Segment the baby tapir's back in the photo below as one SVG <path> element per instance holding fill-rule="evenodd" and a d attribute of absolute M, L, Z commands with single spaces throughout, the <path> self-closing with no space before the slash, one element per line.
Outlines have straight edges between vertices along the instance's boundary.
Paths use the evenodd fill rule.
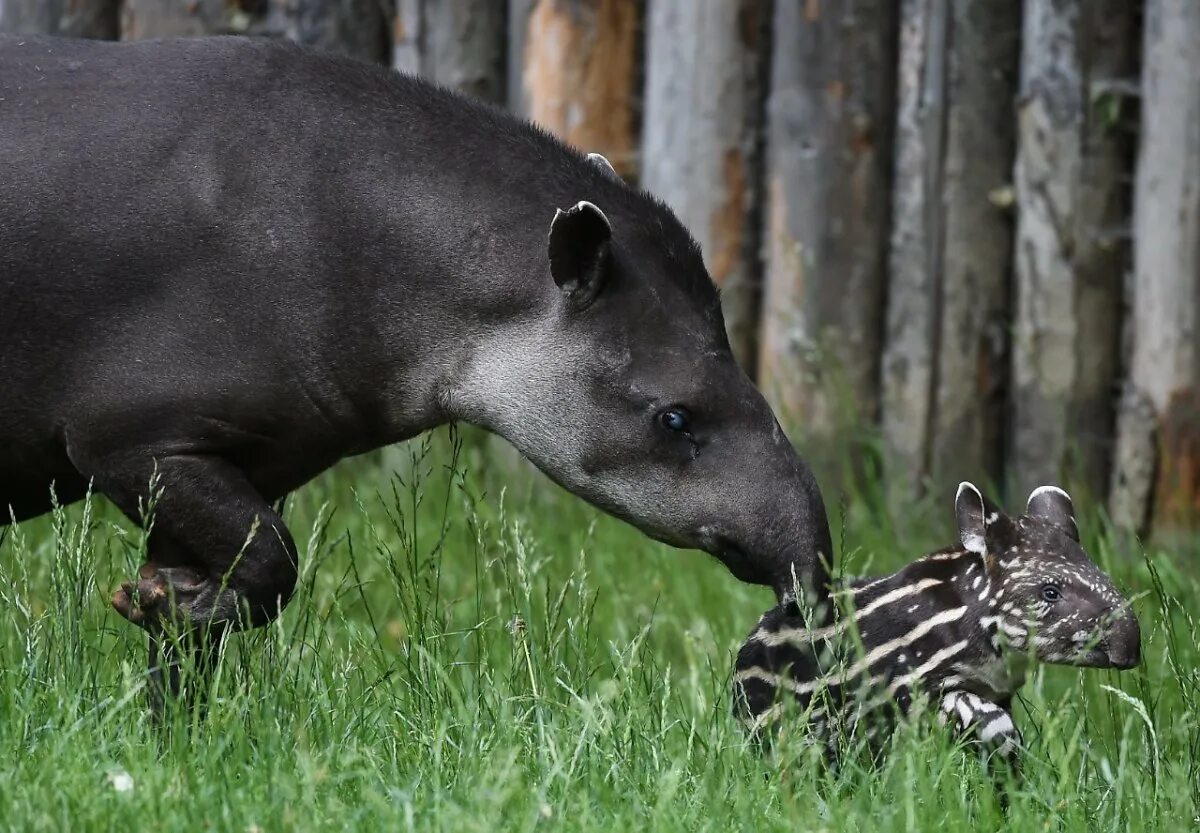
<path fill-rule="evenodd" d="M 812 709 L 811 720 L 820 727 L 835 710 L 843 717 L 853 701 L 858 711 L 894 706 L 907 712 L 915 685 L 941 689 L 946 681 L 953 685 L 956 665 L 971 653 L 967 609 L 955 591 L 945 592 L 943 585 L 952 584 L 960 565 L 939 559 L 917 562 L 890 576 L 847 580 L 835 595 L 842 605 L 832 625 L 818 628 L 805 628 L 805 619 L 796 604 L 775 606 L 762 617 L 741 648 L 736 663 L 737 702 L 745 718 L 757 725 L 769 717 L 787 694 L 794 698 L 802 709 Z"/>

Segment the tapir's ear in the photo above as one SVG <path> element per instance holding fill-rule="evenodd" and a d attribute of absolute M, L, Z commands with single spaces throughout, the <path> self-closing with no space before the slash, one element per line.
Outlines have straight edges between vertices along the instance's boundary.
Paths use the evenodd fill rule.
<path fill-rule="evenodd" d="M 973 484 L 963 481 L 958 488 L 955 501 L 955 511 L 961 542 L 967 550 L 983 555 L 987 553 L 986 540 L 986 508 L 982 494 Z"/>
<path fill-rule="evenodd" d="M 994 548 L 1008 546 L 1013 531 L 1011 520 L 996 506 L 982 495 L 981 491 L 972 483 L 965 481 L 959 484 L 955 502 L 956 515 L 961 542 L 967 550 L 983 555 L 988 555 L 988 543 L 990 539 Z"/>
<path fill-rule="evenodd" d="M 593 300 L 604 282 L 610 257 L 611 227 L 608 220 L 599 208 L 587 201 L 581 201 L 569 210 L 558 210 L 551 224 L 548 246 L 550 268 L 554 281 L 577 307 L 585 306 Z"/>
<path fill-rule="evenodd" d="M 1027 504 L 1026 514 L 1031 517 L 1041 519 L 1060 529 L 1071 538 L 1078 541 L 1079 534 L 1074 515 L 1073 503 L 1070 497 L 1064 490 L 1052 485 L 1045 485 L 1037 488 L 1030 494 Z"/>
<path fill-rule="evenodd" d="M 600 154 L 592 152 L 587 154 L 587 160 L 598 168 L 606 175 L 616 180 L 621 181 L 621 177 L 607 158 Z"/>

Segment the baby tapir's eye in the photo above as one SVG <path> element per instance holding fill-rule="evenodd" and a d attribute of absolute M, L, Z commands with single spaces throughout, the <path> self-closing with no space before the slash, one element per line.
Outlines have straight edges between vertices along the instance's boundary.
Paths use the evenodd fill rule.
<path fill-rule="evenodd" d="M 689 431 L 690 425 L 689 415 L 682 408 L 672 407 L 661 412 L 659 416 L 659 420 L 664 427 L 674 432 L 685 433 Z"/>
<path fill-rule="evenodd" d="M 1050 583 L 1043 585 L 1041 593 L 1044 599 L 1049 602 L 1057 602 L 1061 597 L 1061 593 L 1060 589 L 1057 585 Z"/>

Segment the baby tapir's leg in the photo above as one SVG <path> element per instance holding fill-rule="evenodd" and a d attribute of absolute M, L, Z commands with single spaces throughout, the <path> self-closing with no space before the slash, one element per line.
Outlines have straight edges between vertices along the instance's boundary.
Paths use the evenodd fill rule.
<path fill-rule="evenodd" d="M 151 638 L 152 681 L 162 681 L 166 669 L 165 689 L 172 694 L 178 694 L 177 645 L 163 640 L 164 625 L 171 623 L 182 636 L 183 650 L 212 651 L 226 630 L 265 624 L 275 617 L 291 596 L 297 579 L 296 547 L 282 520 L 237 467 L 220 457 L 182 454 L 154 458 L 145 454 L 110 454 L 92 458 L 84 448 L 72 449 L 74 461 L 80 471 L 95 478 L 96 487 L 138 523 L 155 485 L 157 497 L 148 544 L 148 561 L 140 570 L 138 580 L 125 583 L 113 596 L 113 606 L 130 621 L 148 630 Z"/>
<path fill-rule="evenodd" d="M 1022 738 L 1008 709 L 992 701 L 969 692 L 957 690 L 944 693 L 939 706 L 940 718 L 943 723 L 952 723 L 960 734 L 969 737 L 981 747 L 990 757 L 997 756 L 1014 767 L 1022 744 Z"/>

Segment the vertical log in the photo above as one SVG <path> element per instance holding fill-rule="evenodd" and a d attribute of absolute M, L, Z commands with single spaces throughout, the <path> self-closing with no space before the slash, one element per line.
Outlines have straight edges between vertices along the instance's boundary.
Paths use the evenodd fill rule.
<path fill-rule="evenodd" d="M 881 364 L 881 427 L 890 458 L 895 464 L 888 478 L 900 491 L 908 492 L 920 485 L 928 472 L 937 340 L 934 336 L 938 310 L 941 220 L 937 199 L 942 186 L 940 161 L 943 155 L 946 73 L 944 47 L 948 9 L 944 3 L 929 7 L 921 0 L 906 0 L 902 3 L 897 78 L 898 87 L 893 194 L 893 216 L 890 242 L 889 279 L 885 335 Z"/>
<path fill-rule="evenodd" d="M 1200 5 L 1193 0 L 1146 0 L 1144 24 L 1141 127 L 1134 196 L 1134 240 L 1133 335 L 1129 374 L 1118 420 L 1119 448 L 1136 449 L 1156 444 L 1157 458 L 1151 496 L 1145 461 L 1124 453 L 1113 476 L 1112 509 L 1116 521 L 1137 527 L 1149 514 L 1155 532 L 1195 523 L 1200 519 L 1200 61 Z"/>
<path fill-rule="evenodd" d="M 100 39 L 116 39 L 119 33 L 119 0 L 0 0 L 0 33 L 23 35 L 43 34 Z"/>
<path fill-rule="evenodd" d="M 731 344 L 742 365 L 752 372 L 756 342 L 759 259 L 757 219 L 761 122 L 761 99 L 765 78 L 770 4 L 761 0 L 651 0 L 648 11 L 645 110 L 642 147 L 642 186 L 667 202 L 700 243 L 710 273 L 722 291 L 722 304 Z"/>
<path fill-rule="evenodd" d="M 270 0 L 270 29 L 301 44 L 375 63 L 390 63 L 392 50 L 390 30 L 392 11 L 391 0 Z"/>
<path fill-rule="evenodd" d="M 505 58 L 506 18 L 504 5 L 493 0 L 441 0 L 427 4 L 424 20 L 424 74 L 444 85 L 493 103 L 503 103 L 505 99 Z"/>
<path fill-rule="evenodd" d="M 895 180 L 888 313 L 882 365 L 882 428 L 894 467 L 890 478 L 901 487 L 916 488 L 930 475 L 938 481 L 999 475 L 1003 421 L 1003 381 L 1007 376 L 1006 341 L 1012 225 L 1004 209 L 1011 200 L 1010 179 L 1014 155 L 1013 104 L 1016 90 L 1021 6 L 1008 0 L 906 0 L 902 3 Z"/>
<path fill-rule="evenodd" d="M 392 65 L 394 69 L 407 74 L 418 75 L 423 71 L 421 63 L 423 32 L 423 20 L 425 8 L 425 0 L 397 0 L 392 35 L 393 50 Z"/>
<path fill-rule="evenodd" d="M 812 436 L 829 436 L 847 419 L 875 420 L 878 403 L 878 368 L 883 311 L 894 118 L 896 11 L 893 0 L 848 0 L 841 2 L 782 0 L 775 8 L 770 97 L 767 118 L 766 205 L 766 262 L 760 366 L 761 384 L 782 417 Z"/>
<path fill-rule="evenodd" d="M 506 94 L 505 73 L 506 12 L 504 3 L 493 0 L 399 0 L 395 28 L 393 65 L 402 71 L 422 75 L 445 86 L 493 103 L 504 104 Z"/>
<path fill-rule="evenodd" d="M 637 85 L 638 45 L 641 4 L 632 0 L 510 0 L 509 103 L 512 108 L 583 151 L 603 153 L 623 176 L 634 176 L 637 166 L 634 96 Z"/>
<path fill-rule="evenodd" d="M 1122 232 L 1128 222 L 1127 187 L 1130 130 L 1121 115 L 1123 99 L 1119 91 L 1135 70 L 1135 11 L 1126 0 L 1025 0 L 1016 172 L 1017 230 L 1015 249 L 1016 304 L 1013 352 L 1012 428 L 1009 475 L 1019 495 L 1039 484 L 1069 480 L 1095 495 L 1103 495 L 1108 484 L 1119 351 L 1119 324 L 1127 249 Z"/>
<path fill-rule="evenodd" d="M 231 6 L 224 0 L 195 0 L 185 3 L 174 0 L 123 0 L 121 20 L 121 39 L 134 39 L 200 36 L 232 32 Z"/>
<path fill-rule="evenodd" d="M 507 9 L 503 0 L 399 0 L 396 11 L 393 67 L 400 71 L 423 76 L 447 87 L 495 104 L 504 104 L 507 96 L 506 73 Z M 518 470 L 530 477 L 537 469 L 523 461 L 515 449 L 499 438 L 470 426 L 459 426 L 456 430 L 462 454 L 471 461 L 470 469 L 486 483 L 489 467 L 500 466 L 507 482 L 512 482 Z"/>

